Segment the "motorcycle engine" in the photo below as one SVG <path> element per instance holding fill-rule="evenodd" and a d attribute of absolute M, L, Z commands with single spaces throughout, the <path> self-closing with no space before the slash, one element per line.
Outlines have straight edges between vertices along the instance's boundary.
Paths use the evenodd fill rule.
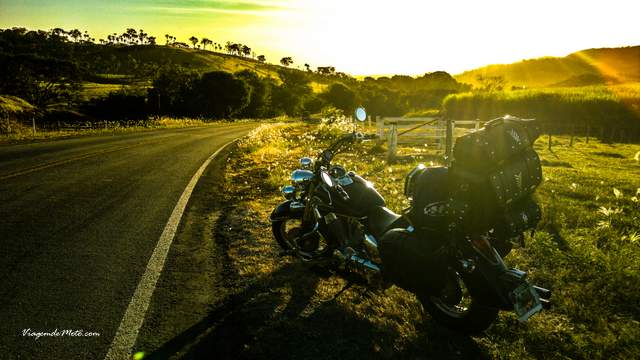
<path fill-rule="evenodd" d="M 337 216 L 333 213 L 329 213 L 324 217 L 327 225 L 324 230 L 325 234 L 323 234 L 324 237 L 331 240 L 337 247 L 350 247 L 356 249 L 360 248 L 363 243 L 364 232 L 362 231 L 361 226 L 356 220 L 349 218 L 341 217 Z"/>

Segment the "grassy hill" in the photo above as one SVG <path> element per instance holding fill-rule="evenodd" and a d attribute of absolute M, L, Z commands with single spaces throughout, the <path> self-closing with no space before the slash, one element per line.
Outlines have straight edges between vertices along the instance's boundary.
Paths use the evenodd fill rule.
<path fill-rule="evenodd" d="M 603 84 L 636 82 L 640 81 L 640 45 L 630 47 L 590 49 L 577 52 L 564 57 L 547 57 L 525 60 L 516 63 L 491 65 L 468 71 L 455 76 L 456 80 L 473 85 L 478 85 L 477 76 L 492 77 L 500 76 L 505 79 L 507 86 L 546 87 L 551 86 L 579 86 Z"/>
<path fill-rule="evenodd" d="M 206 71 L 220 70 L 234 72 L 246 69 L 255 71 L 263 76 L 277 77 L 277 70 L 280 66 L 261 63 L 251 58 L 225 54 L 216 52 L 192 49 L 187 49 L 165 46 L 95 46 L 89 56 L 114 64 L 121 64 L 123 69 L 115 69 L 117 73 L 126 73 L 127 69 L 123 67 L 133 61 L 150 65 L 159 65 L 168 63 L 194 69 Z"/>
<path fill-rule="evenodd" d="M 262 63 L 249 57 L 244 57 L 217 52 L 166 46 L 95 46 L 83 57 L 85 61 L 102 64 L 99 70 L 103 73 L 90 75 L 83 84 L 83 97 L 87 99 L 102 96 L 119 89 L 139 85 L 148 86 L 154 74 L 147 71 L 163 65 L 176 65 L 200 72 L 223 71 L 233 73 L 244 70 L 250 70 L 262 77 L 270 77 L 280 81 L 279 71 L 286 68 L 276 64 Z M 336 79 L 304 71 L 310 80 L 310 86 L 315 93 L 324 91 L 328 85 L 336 81 Z M 136 74 L 133 70 L 136 66 L 143 69 Z M 291 66 L 290 71 L 303 71 Z M 139 73 L 147 74 L 140 77 Z"/>
<path fill-rule="evenodd" d="M 169 64 L 176 65 L 202 72 L 217 71 L 237 72 L 243 70 L 251 70 L 263 77 L 279 78 L 277 70 L 282 66 L 259 62 L 254 59 L 204 50 L 186 49 L 167 46 L 94 46 L 83 58 L 92 60 L 102 64 L 102 74 L 96 74 L 89 77 L 83 84 L 83 97 L 87 99 L 105 95 L 111 92 L 134 85 L 140 85 L 140 80 L 148 86 L 153 74 L 149 74 L 141 79 L 131 75 L 132 69 L 137 65 L 143 65 L 150 69 Z"/>

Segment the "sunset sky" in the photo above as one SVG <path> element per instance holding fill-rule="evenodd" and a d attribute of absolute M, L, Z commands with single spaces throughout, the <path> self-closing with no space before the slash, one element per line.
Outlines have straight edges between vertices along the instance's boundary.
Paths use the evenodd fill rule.
<path fill-rule="evenodd" d="M 98 40 L 114 32 L 122 33 L 127 27 L 141 28 L 164 44 L 164 34 L 171 34 L 185 43 L 190 36 L 207 37 L 218 43 L 230 41 L 246 44 L 275 64 L 284 56 L 293 56 L 294 66 L 335 66 L 337 70 L 356 75 L 377 74 L 418 74 L 439 70 L 455 73 L 492 63 L 507 63 L 545 55 L 562 56 L 585 48 L 640 45 L 639 4 L 637 0 L 580 1 L 540 0 L 533 1 L 495 0 L 384 1 L 370 0 L 253 0 L 239 1 L 217 0 L 135 0 L 131 1 L 65 0 L 0 0 L 0 28 L 19 26 L 31 29 L 72 28 L 87 30 Z"/>

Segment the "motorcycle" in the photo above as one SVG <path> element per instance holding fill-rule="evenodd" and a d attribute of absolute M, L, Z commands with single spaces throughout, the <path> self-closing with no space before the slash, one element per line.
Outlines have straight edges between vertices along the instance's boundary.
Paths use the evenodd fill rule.
<path fill-rule="evenodd" d="M 405 194 L 411 201 L 411 207 L 399 215 L 385 207 L 385 201 L 370 182 L 353 172 L 333 163 L 334 158 L 348 147 L 377 137 L 354 132 L 343 135 L 321 153 L 315 160 L 305 157 L 300 160 L 300 168 L 291 173 L 291 184 L 283 187 L 282 192 L 286 200 L 275 208 L 270 217 L 274 237 L 284 254 L 295 256 L 303 262 L 333 266 L 361 275 L 372 286 L 386 287 L 396 285 L 414 293 L 425 309 L 435 321 L 455 331 L 467 334 L 481 333 L 494 322 L 500 309 L 514 311 L 522 323 L 550 304 L 551 291 L 528 283 L 526 272 L 508 267 L 502 259 L 511 249 L 499 241 L 498 236 L 493 230 L 482 234 L 459 234 L 456 213 L 452 208 L 446 168 L 418 166 L 408 174 L 405 180 Z M 363 108 L 357 108 L 355 120 L 364 121 L 366 114 Z"/>

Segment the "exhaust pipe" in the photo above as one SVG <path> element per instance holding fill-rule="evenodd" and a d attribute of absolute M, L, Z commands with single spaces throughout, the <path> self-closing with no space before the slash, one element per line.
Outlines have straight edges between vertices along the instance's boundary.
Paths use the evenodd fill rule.
<path fill-rule="evenodd" d="M 358 267 L 365 270 L 366 271 L 371 271 L 375 273 L 379 273 L 381 271 L 378 265 L 377 265 L 369 260 L 360 257 L 356 255 L 352 255 L 349 259 L 349 261 L 355 264 L 356 264 L 357 269 Z"/>
<path fill-rule="evenodd" d="M 534 289 L 537 293 L 539 297 L 540 302 L 544 309 L 548 309 L 551 307 L 551 303 L 550 298 L 552 294 L 551 290 L 537 286 L 533 286 Z"/>
<path fill-rule="evenodd" d="M 347 247 L 343 252 L 339 250 L 335 250 L 334 255 L 342 261 L 346 266 L 354 265 L 355 270 L 362 272 L 365 275 L 369 275 L 372 273 L 378 274 L 381 270 L 379 266 L 373 262 L 369 260 L 356 255 L 356 251 L 352 247 Z"/>

